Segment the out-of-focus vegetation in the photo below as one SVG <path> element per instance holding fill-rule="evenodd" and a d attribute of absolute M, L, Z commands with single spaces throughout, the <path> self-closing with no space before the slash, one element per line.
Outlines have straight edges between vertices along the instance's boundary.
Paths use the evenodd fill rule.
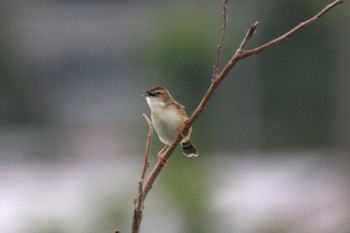
<path fill-rule="evenodd" d="M 177 100 L 185 106 L 188 114 L 192 113 L 210 84 L 217 44 L 221 36 L 222 12 L 221 2 L 205 1 L 148 2 L 126 1 L 65 1 L 53 0 L 44 2 L 16 0 L 0 2 L 0 174 L 0 201 L 5 204 L 0 211 L 0 232 L 78 233 L 112 232 L 116 227 L 126 232 L 131 225 L 132 204 L 143 159 L 147 128 L 140 114 L 149 110 L 142 96 L 143 91 L 154 85 L 165 85 Z M 345 30 L 344 22 L 349 22 L 349 5 L 345 3 L 325 15 L 320 21 L 298 33 L 289 40 L 258 55 L 241 61 L 217 90 L 206 110 L 194 124 L 193 141 L 201 153 L 198 159 L 188 160 L 177 150 L 153 188 L 145 206 L 142 232 L 185 232 L 189 233 L 222 232 L 326 232 L 348 232 L 347 220 L 350 216 L 348 155 L 350 142 L 349 68 L 347 59 L 350 54 L 348 43 L 349 30 Z M 237 48 L 249 25 L 259 19 L 260 26 L 249 47 L 254 47 L 275 38 L 314 14 L 326 5 L 329 1 L 229 1 L 228 36 L 224 46 L 223 65 Z M 155 162 L 157 150 L 161 147 L 156 135 L 153 140 L 151 165 Z"/>

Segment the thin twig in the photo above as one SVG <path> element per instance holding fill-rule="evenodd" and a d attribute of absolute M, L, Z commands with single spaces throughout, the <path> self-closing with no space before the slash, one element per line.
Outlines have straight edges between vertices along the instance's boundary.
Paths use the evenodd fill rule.
<path fill-rule="evenodd" d="M 242 53 L 243 58 L 251 55 L 259 53 L 266 49 L 284 41 L 288 39 L 298 31 L 307 26 L 317 21 L 326 13 L 330 10 L 338 5 L 342 4 L 345 0 L 337 0 L 329 4 L 313 17 L 301 23 L 286 33 L 279 37 L 256 48 L 246 51 L 243 55 Z"/>
<path fill-rule="evenodd" d="M 221 64 L 222 56 L 222 51 L 223 45 L 227 35 L 227 18 L 228 20 L 227 13 L 227 8 L 228 0 L 223 0 L 223 14 L 222 12 L 223 19 L 222 32 L 221 39 L 218 45 L 217 46 L 217 53 L 215 65 L 213 67 L 213 75 L 212 77 L 214 80 L 217 76 L 219 72 L 219 68 Z"/>
<path fill-rule="evenodd" d="M 141 175 L 141 180 L 144 181 L 146 175 L 147 169 L 149 166 L 149 156 L 150 152 L 151 142 L 153 135 L 153 125 L 151 121 L 144 112 L 142 115 L 142 116 L 146 121 L 148 125 L 149 129 L 149 131 L 146 137 L 146 143 L 145 158 L 143 171 Z"/>
<path fill-rule="evenodd" d="M 243 52 L 248 44 L 248 43 L 255 33 L 256 31 L 257 26 L 258 28 L 259 23 L 258 21 L 256 22 L 252 25 L 250 27 L 238 50 L 236 51 L 239 52 Z"/>
<path fill-rule="evenodd" d="M 142 216 L 143 216 L 142 212 L 143 198 L 142 193 L 143 185 L 143 181 L 141 180 L 139 181 L 138 194 L 137 203 L 135 209 L 134 209 L 132 225 L 132 233 L 139 233 L 141 221 L 142 221 Z"/>
<path fill-rule="evenodd" d="M 132 233 L 138 233 L 140 229 L 141 219 L 142 221 L 142 212 L 144 200 L 143 191 L 143 185 L 147 170 L 149 166 L 149 157 L 151 142 L 153 135 L 153 125 L 151 121 L 149 119 L 146 114 L 143 113 L 142 116 L 144 118 L 148 125 L 149 129 L 149 131 L 146 137 L 146 148 L 144 165 L 143 169 L 139 183 L 138 190 L 138 194 L 136 199 L 135 197 L 135 207 L 133 215 L 132 229 Z"/>

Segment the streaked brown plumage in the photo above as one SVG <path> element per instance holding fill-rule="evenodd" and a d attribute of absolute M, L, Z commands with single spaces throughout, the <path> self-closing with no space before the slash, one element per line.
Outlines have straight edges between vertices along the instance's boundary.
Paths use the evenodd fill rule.
<path fill-rule="evenodd" d="M 185 111 L 183 106 L 174 100 L 169 91 L 165 88 L 160 86 L 156 86 L 146 91 L 146 96 L 147 102 L 151 110 L 151 116 L 152 122 L 160 140 L 166 145 L 162 150 L 164 150 L 174 141 L 176 137 L 178 132 L 182 129 L 188 117 Z M 198 157 L 198 152 L 191 142 L 190 139 L 192 129 L 191 127 L 189 131 L 180 144 L 182 148 L 184 155 L 191 157 Z M 157 156 L 161 157 L 161 153 Z"/>

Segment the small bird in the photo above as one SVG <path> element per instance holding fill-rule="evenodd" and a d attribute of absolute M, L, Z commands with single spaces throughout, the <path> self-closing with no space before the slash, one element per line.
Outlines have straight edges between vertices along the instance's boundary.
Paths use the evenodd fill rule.
<path fill-rule="evenodd" d="M 188 118 L 183 106 L 174 100 L 169 91 L 165 88 L 160 86 L 156 86 L 146 91 L 146 99 L 151 111 L 151 119 L 155 129 L 161 142 L 165 144 L 163 148 L 158 154 L 158 159 L 163 160 L 162 154 L 170 145 L 175 139 L 178 133 L 184 126 Z M 198 151 L 193 145 L 190 140 L 190 136 L 192 131 L 192 126 L 184 137 L 180 144 L 182 148 L 183 154 L 188 157 L 198 157 Z"/>

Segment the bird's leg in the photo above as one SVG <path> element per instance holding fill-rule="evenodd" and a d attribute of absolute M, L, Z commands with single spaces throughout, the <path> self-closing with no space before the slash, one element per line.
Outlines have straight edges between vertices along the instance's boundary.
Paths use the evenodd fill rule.
<path fill-rule="evenodd" d="M 168 148 L 170 146 L 166 144 L 158 153 L 158 161 L 159 161 L 165 165 L 166 161 L 163 157 L 164 151 L 165 153 Z"/>

